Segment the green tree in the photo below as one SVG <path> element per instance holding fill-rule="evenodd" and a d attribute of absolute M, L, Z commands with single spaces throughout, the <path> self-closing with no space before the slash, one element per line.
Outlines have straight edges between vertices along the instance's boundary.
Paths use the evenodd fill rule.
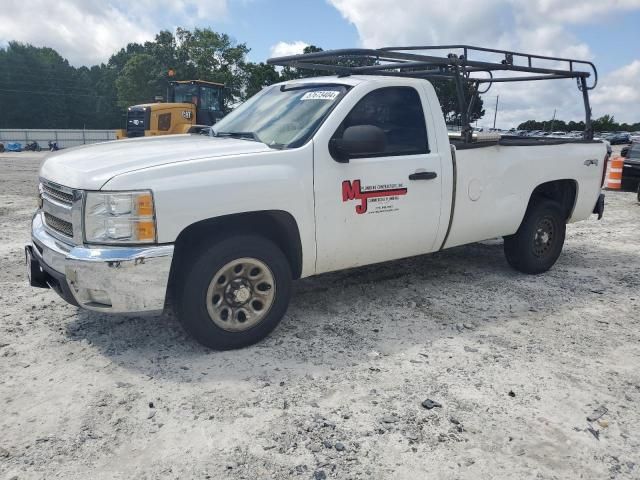
<path fill-rule="evenodd" d="M 280 73 L 281 81 L 287 81 L 295 79 L 303 78 L 307 78 L 316 76 L 327 75 L 331 75 L 333 72 L 326 72 L 308 69 L 299 69 L 292 67 L 288 66 L 284 66 Z M 304 48 L 302 53 L 305 54 L 314 53 L 323 51 L 323 49 L 314 45 L 309 45 Z"/>
<path fill-rule="evenodd" d="M 586 128 L 583 120 L 578 122 L 572 121 L 566 122 L 562 120 L 555 119 L 551 119 L 546 121 L 541 121 L 529 120 L 520 124 L 517 129 L 528 130 L 563 131 L 582 131 Z M 595 132 L 629 131 L 630 132 L 640 131 L 640 122 L 629 124 L 626 123 L 618 124 L 615 120 L 614 116 L 607 114 L 596 119 L 592 120 L 592 126 Z"/>
<path fill-rule="evenodd" d="M 569 121 L 567 124 L 567 131 L 584 131 L 585 129 L 585 125 L 584 121 L 574 122 L 576 121 Z"/>
<path fill-rule="evenodd" d="M 527 121 L 522 123 L 518 125 L 517 129 L 520 130 L 527 130 L 531 131 L 536 130 L 542 130 L 543 126 L 543 124 L 544 123 L 533 120 L 529 120 Z"/>
<path fill-rule="evenodd" d="M 162 67 L 158 61 L 151 55 L 144 53 L 137 53 L 129 58 L 115 80 L 115 84 L 117 91 L 118 104 L 122 107 L 139 103 L 146 103 L 153 102 L 155 96 L 161 92 L 161 85 L 163 74 Z"/>
<path fill-rule="evenodd" d="M 196 29 L 192 32 L 178 27 L 176 35 L 177 39 L 177 56 L 181 61 L 176 70 L 178 75 L 181 79 L 198 79 L 221 83 L 225 84 L 225 105 L 228 106 L 244 98 L 244 86 L 246 78 L 245 68 L 246 64 L 245 58 L 250 49 L 243 43 L 236 43 L 226 34 L 214 32 L 210 29 Z"/>
<path fill-rule="evenodd" d="M 447 124 L 459 125 L 461 121 L 461 112 L 457 94 L 455 82 L 451 80 L 442 79 L 433 79 L 431 82 L 436 92 Z M 469 122 L 472 123 L 484 116 L 483 101 L 479 96 L 474 103 L 473 108 L 470 114 Z M 465 84 L 465 97 L 468 103 L 472 96 L 472 86 Z"/>
<path fill-rule="evenodd" d="M 0 49 L 0 102 L 3 114 L 0 118 L 0 127 L 23 128 L 79 128 L 93 123 L 97 103 L 101 98 L 97 92 L 89 70 L 85 67 L 78 69 L 73 67 L 55 51 L 49 48 L 40 48 L 11 41 L 6 49 Z"/>
<path fill-rule="evenodd" d="M 606 132 L 619 130 L 620 128 L 618 124 L 615 121 L 614 116 L 606 114 L 592 121 L 592 124 L 594 131 L 601 131 Z"/>
<path fill-rule="evenodd" d="M 262 63 L 247 63 L 244 67 L 246 78 L 245 90 L 243 96 L 244 98 L 248 98 L 259 92 L 263 88 L 278 82 L 281 81 L 281 77 L 274 67 L 261 62 Z"/>

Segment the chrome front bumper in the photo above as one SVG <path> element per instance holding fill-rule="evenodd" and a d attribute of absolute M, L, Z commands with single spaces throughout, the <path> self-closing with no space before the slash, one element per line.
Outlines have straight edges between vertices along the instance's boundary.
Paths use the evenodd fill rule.
<path fill-rule="evenodd" d="M 33 262 L 37 262 L 46 284 L 54 288 L 65 300 L 90 310 L 114 313 L 150 313 L 163 311 L 164 307 L 174 247 L 169 245 L 142 247 L 73 246 L 54 238 L 45 229 L 40 211 L 32 219 L 32 247 L 27 247 Z M 69 291 L 73 298 L 66 298 Z"/>

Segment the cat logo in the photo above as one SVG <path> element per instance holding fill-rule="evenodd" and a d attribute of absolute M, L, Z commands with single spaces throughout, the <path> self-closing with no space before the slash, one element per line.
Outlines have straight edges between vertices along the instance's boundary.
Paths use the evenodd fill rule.
<path fill-rule="evenodd" d="M 182 111 L 182 117 L 187 120 L 191 120 L 192 118 L 192 112 L 188 110 L 186 111 Z"/>

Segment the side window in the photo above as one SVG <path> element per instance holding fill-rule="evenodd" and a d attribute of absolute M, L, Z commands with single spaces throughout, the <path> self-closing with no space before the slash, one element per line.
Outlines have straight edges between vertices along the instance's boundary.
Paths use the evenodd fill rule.
<path fill-rule="evenodd" d="M 418 92 L 413 87 L 385 87 L 371 92 L 361 99 L 350 112 L 335 133 L 333 138 L 341 138 L 345 129 L 352 126 L 365 125 L 374 125 L 383 130 L 386 137 L 386 148 L 382 156 L 421 154 L 429 153 L 427 135 L 424 114 Z"/>
<path fill-rule="evenodd" d="M 215 111 L 219 110 L 218 98 L 220 91 L 216 89 L 208 87 L 201 87 L 201 99 L 200 108 L 206 110 Z"/>
<path fill-rule="evenodd" d="M 170 130 L 171 124 L 171 113 L 163 113 L 165 114 L 160 114 L 158 117 L 158 130 L 162 131 L 166 131 Z"/>

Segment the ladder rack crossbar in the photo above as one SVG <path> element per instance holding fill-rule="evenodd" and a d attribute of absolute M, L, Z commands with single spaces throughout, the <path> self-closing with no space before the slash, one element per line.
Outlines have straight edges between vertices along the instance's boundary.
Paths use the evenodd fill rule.
<path fill-rule="evenodd" d="M 267 64 L 332 73 L 340 76 L 359 75 L 377 75 L 429 79 L 443 79 L 455 81 L 464 133 L 470 140 L 469 107 L 479 93 L 478 84 L 488 85 L 481 93 L 485 93 L 493 83 L 570 79 L 575 79 L 582 94 L 585 110 L 585 138 L 592 139 L 591 116 L 588 94 L 598 83 L 598 75 L 595 65 L 589 61 L 458 44 L 454 45 L 389 47 L 375 49 L 357 48 L 332 50 L 272 58 L 267 60 Z M 463 87 L 464 83 L 471 85 L 472 98 L 467 100 Z M 481 73 L 489 74 L 488 78 L 475 75 Z M 501 72 L 500 76 L 494 76 L 493 72 Z M 586 83 L 590 78 L 591 84 Z"/>

